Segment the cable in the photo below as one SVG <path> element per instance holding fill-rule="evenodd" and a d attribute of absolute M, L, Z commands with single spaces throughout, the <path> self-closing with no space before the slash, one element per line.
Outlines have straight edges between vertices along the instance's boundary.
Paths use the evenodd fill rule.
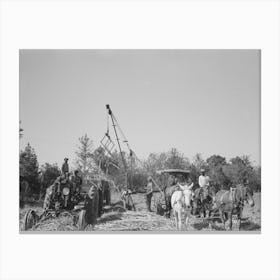
<path fill-rule="evenodd" d="M 106 113 L 107 119 L 107 135 L 109 135 L 109 117 L 108 113 Z"/>

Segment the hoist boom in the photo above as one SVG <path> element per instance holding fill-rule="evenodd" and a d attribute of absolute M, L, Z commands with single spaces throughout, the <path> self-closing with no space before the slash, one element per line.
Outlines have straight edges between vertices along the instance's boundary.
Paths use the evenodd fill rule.
<path fill-rule="evenodd" d="M 126 179 L 126 186 L 128 189 L 128 168 L 124 157 L 123 152 L 121 148 L 120 141 L 116 127 L 120 130 L 122 135 L 124 136 L 112 111 L 108 103 L 106 106 L 106 108 L 108 111 L 109 116 L 111 117 L 112 123 L 114 130 L 116 138 L 118 145 L 121 158 L 123 165 L 124 170 Z M 126 141 L 127 143 L 127 140 Z"/>

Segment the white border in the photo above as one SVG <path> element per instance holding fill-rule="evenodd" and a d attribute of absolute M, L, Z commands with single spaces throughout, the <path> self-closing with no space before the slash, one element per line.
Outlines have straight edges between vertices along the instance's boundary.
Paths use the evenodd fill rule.
<path fill-rule="evenodd" d="M 4 279 L 112 279 L 187 279 L 279 279 L 279 169 L 279 68 L 279 2 L 267 1 L 173 1 L 134 2 L 44 1 L 1 1 L 1 178 L 0 209 L 1 213 L 0 276 Z M 18 235 L 18 191 L 16 170 L 18 166 L 18 52 L 20 48 L 186 48 L 191 49 L 204 48 L 250 48 L 262 50 L 262 184 L 262 233 L 258 235 L 91 235 Z"/>

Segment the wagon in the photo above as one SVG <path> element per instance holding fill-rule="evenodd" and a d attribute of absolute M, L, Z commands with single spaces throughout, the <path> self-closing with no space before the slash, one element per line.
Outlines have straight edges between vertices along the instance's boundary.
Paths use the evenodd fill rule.
<path fill-rule="evenodd" d="M 176 169 L 167 169 L 163 170 L 159 170 L 156 172 L 160 177 L 161 181 L 165 181 L 162 183 L 164 187 L 158 187 L 159 191 L 160 189 L 161 194 L 160 198 L 156 201 L 156 213 L 160 215 L 164 215 L 165 216 L 170 217 L 171 209 L 171 196 L 175 189 L 177 188 L 176 183 L 176 179 L 181 178 L 185 178 L 185 179 L 189 178 L 190 171 L 188 170 Z M 165 178 L 164 177 L 163 179 L 164 175 L 168 175 Z"/>
<path fill-rule="evenodd" d="M 81 190 L 78 196 L 75 196 L 70 187 L 66 187 L 62 188 L 61 192 L 61 196 L 65 195 L 68 196 L 69 194 L 69 200 L 66 204 L 64 199 L 62 205 L 60 197 L 60 210 L 57 209 L 57 202 L 54 202 L 50 207 L 50 208 L 39 215 L 35 210 L 31 209 L 28 210 L 24 217 L 23 226 L 23 230 L 25 231 L 34 227 L 45 220 L 51 218 L 55 218 L 62 214 L 66 212 L 73 217 L 73 225 L 76 225 L 79 230 L 84 230 L 88 224 L 96 224 L 96 219 L 102 215 L 105 205 L 109 205 L 111 203 L 110 194 L 110 189 L 109 182 L 103 179 L 95 182 L 95 184 L 85 184 L 81 186 Z"/>

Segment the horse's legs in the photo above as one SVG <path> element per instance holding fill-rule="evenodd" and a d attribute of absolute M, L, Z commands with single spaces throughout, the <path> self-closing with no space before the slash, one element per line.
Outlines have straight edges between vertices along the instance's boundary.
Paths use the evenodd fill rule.
<path fill-rule="evenodd" d="M 178 229 L 178 215 L 177 211 L 174 210 L 175 221 L 176 229 Z"/>
<path fill-rule="evenodd" d="M 240 231 L 241 227 L 241 220 L 242 219 L 238 218 L 238 231 Z"/>
<path fill-rule="evenodd" d="M 226 229 L 225 224 L 225 219 L 224 214 L 222 210 L 223 209 L 219 209 L 219 211 L 220 217 L 224 226 L 224 229 Z"/>
<path fill-rule="evenodd" d="M 188 214 L 186 216 L 185 225 L 186 231 L 188 229 L 189 215 Z"/>
<path fill-rule="evenodd" d="M 209 218 L 210 216 L 210 210 L 206 210 L 205 213 L 206 213 L 206 217 Z"/>
<path fill-rule="evenodd" d="M 210 229 L 208 230 L 211 230 L 213 229 L 213 223 L 211 219 L 209 222 L 208 228 Z"/>
<path fill-rule="evenodd" d="M 224 219 L 227 220 L 228 220 L 228 213 L 226 212 L 224 212 Z"/>
<path fill-rule="evenodd" d="M 203 218 L 206 216 L 205 208 L 203 206 L 200 210 L 200 217 Z"/>
<path fill-rule="evenodd" d="M 238 220 L 238 229 L 240 232 L 241 226 L 241 213 L 239 213 L 237 218 Z"/>
<path fill-rule="evenodd" d="M 228 213 L 229 225 L 229 229 L 232 230 L 232 212 L 230 212 Z"/>
<path fill-rule="evenodd" d="M 179 209 L 177 213 L 178 217 L 178 229 L 181 230 L 182 228 L 182 211 L 180 210 Z"/>
<path fill-rule="evenodd" d="M 209 210 L 209 217 L 208 215 L 209 221 L 209 230 L 212 230 L 213 228 L 213 223 L 214 225 L 212 218 L 212 212 L 213 211 Z"/>

